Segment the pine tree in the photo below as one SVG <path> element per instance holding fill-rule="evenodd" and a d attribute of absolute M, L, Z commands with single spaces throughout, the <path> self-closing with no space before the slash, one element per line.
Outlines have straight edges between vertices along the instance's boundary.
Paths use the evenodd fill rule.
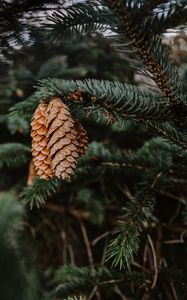
<path fill-rule="evenodd" d="M 170 37 L 167 32 L 172 29 L 186 44 L 187 0 L 150 0 L 61 1 L 38 1 L 36 5 L 29 0 L 10 1 L 2 1 L 0 9 L 1 70 L 6 70 L 2 78 L 0 96 L 2 105 L 0 109 L 1 134 L 0 145 L 1 190 L 14 191 L 15 201 L 7 200 L 8 209 L 3 199 L 1 215 L 0 231 L 9 232 L 8 216 L 23 226 L 24 235 L 19 239 L 16 232 L 11 232 L 11 240 L 3 238 L 0 256 L 5 255 L 4 247 L 9 249 L 3 266 L 7 271 L 13 269 L 10 288 L 17 276 L 17 288 L 21 283 L 23 295 L 15 292 L 18 299 L 89 299 L 187 299 L 185 254 L 186 250 L 186 186 L 187 140 L 186 123 L 187 101 L 186 97 L 187 85 L 186 48 L 183 57 L 177 39 L 169 45 Z M 35 263 L 32 255 L 19 251 L 24 243 L 33 244 Z M 7 294 L 6 300 L 13 297 Z M 26 207 L 21 208 L 19 201 Z M 14 275 L 15 268 L 19 276 Z M 14 257 L 15 266 L 11 263 Z"/>

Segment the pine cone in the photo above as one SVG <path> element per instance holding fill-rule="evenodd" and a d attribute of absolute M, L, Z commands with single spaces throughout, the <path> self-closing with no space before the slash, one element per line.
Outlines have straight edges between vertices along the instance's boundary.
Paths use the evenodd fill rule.
<path fill-rule="evenodd" d="M 34 113 L 33 118 L 31 123 L 32 129 L 31 133 L 32 141 L 32 148 L 33 162 L 36 170 L 36 174 L 40 176 L 41 178 L 46 179 L 53 177 L 53 174 L 51 166 L 51 161 L 49 157 L 49 151 L 47 147 L 48 141 L 47 136 L 46 138 L 47 132 L 46 124 L 47 114 L 47 106 L 44 101 L 41 101 L 39 105 Z"/>
<path fill-rule="evenodd" d="M 75 122 L 72 117 L 67 106 L 61 101 L 60 97 L 52 97 L 47 109 L 47 116 L 48 114 L 47 123 L 47 129 L 48 127 L 47 138 L 49 139 L 48 146 L 50 156 L 52 163 L 52 170 L 56 177 L 64 179 L 67 179 L 73 174 L 76 167 L 77 160 L 79 156 L 79 144 L 77 140 L 77 133 L 75 129 Z"/>
<path fill-rule="evenodd" d="M 79 144 L 79 153 L 80 157 L 84 156 L 85 155 L 88 148 L 88 138 L 86 130 L 84 129 L 81 123 L 77 120 L 75 120 L 75 128 L 77 132 L 77 140 Z"/>

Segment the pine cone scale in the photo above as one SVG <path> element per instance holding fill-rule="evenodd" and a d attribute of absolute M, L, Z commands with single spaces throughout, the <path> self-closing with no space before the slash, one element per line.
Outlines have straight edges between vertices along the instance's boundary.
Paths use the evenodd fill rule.
<path fill-rule="evenodd" d="M 48 148 L 52 147 L 58 140 L 64 137 L 66 133 L 60 130 L 58 130 L 57 129 L 56 134 L 53 135 L 48 144 Z"/>

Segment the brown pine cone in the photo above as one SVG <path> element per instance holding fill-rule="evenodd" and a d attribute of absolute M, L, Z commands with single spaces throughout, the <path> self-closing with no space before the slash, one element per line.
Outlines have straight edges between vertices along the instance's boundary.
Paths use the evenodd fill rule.
<path fill-rule="evenodd" d="M 85 155 L 88 148 L 88 138 L 86 130 L 84 129 L 81 123 L 77 120 L 75 120 L 75 128 L 77 132 L 77 140 L 79 144 L 79 153 L 80 157 L 84 156 Z"/>
<path fill-rule="evenodd" d="M 46 124 L 47 114 L 47 106 L 45 102 L 43 101 L 42 100 L 34 113 L 31 124 L 32 129 L 31 133 L 32 141 L 32 149 L 33 161 L 37 175 L 44 179 L 48 179 L 53 177 L 53 174 L 51 166 L 51 161 L 49 157 L 49 151 L 47 147 L 48 141 L 47 136 L 46 138 L 47 132 Z"/>
<path fill-rule="evenodd" d="M 48 127 L 47 138 L 49 139 L 48 146 L 50 157 L 52 162 L 51 166 L 54 173 L 56 177 L 64 179 L 69 179 L 72 174 L 73 174 L 76 167 L 77 160 L 79 156 L 79 144 L 77 140 L 77 133 L 74 127 L 75 126 L 75 122 L 72 117 L 67 106 L 63 103 L 60 97 L 52 97 L 47 109 L 47 116 L 48 114 L 47 123 L 47 129 Z"/>

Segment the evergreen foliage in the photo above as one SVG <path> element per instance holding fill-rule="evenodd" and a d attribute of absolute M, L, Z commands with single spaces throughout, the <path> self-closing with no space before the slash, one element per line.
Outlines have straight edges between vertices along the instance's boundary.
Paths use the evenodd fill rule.
<path fill-rule="evenodd" d="M 100 4 L 92 6 L 88 3 L 80 3 L 68 8 L 64 11 L 60 12 L 54 12 L 52 16 L 47 19 L 52 22 L 47 25 L 45 24 L 44 30 L 47 26 L 47 36 L 50 40 L 56 44 L 62 44 L 64 40 L 69 40 L 74 37 L 79 38 L 90 36 L 91 33 L 95 33 L 97 31 L 106 31 L 107 29 L 111 29 L 111 26 L 115 28 L 115 24 L 113 24 L 114 18 L 109 10 L 104 7 L 103 9 Z"/>
<path fill-rule="evenodd" d="M 15 167 L 25 163 L 28 159 L 28 155 L 30 154 L 30 148 L 22 144 L 16 143 L 7 143 L 5 144 L 1 144 L 0 147 L 0 168 L 7 167 Z"/>
<path fill-rule="evenodd" d="M 31 209 L 33 206 L 37 206 L 38 207 L 43 204 L 44 204 L 48 197 L 53 193 L 55 193 L 58 186 L 58 181 L 56 180 L 51 180 L 49 181 L 41 179 L 36 179 L 33 185 L 32 186 L 28 186 L 24 188 L 21 194 L 21 198 L 24 204 L 29 204 Z"/>
<path fill-rule="evenodd" d="M 167 32 L 172 29 L 177 35 L 181 30 L 182 39 L 186 39 L 187 7 L 187 0 L 133 0 L 59 1 L 20 1 L 3 1 L 0 5 L 0 25 L 1 55 L 0 70 L 6 70 L 2 79 L 0 95 L 0 167 L 2 174 L 0 181 L 0 233 L 0 269 L 6 272 L 0 272 L 0 290 L 4 291 L 2 300 L 17 299 L 32 300 L 66 299 L 71 300 L 104 299 L 187 299 L 186 281 L 186 235 L 187 209 L 186 192 L 187 134 L 186 127 L 187 97 L 187 60 L 162 41 L 168 37 Z M 81 120 L 88 133 L 90 141 L 87 155 L 79 159 L 76 173 L 69 182 L 57 179 L 45 180 L 35 177 L 29 170 L 31 151 L 30 125 L 32 116 L 41 99 L 48 103 L 52 96 L 60 96 L 67 105 L 73 117 Z M 31 184 L 27 185 L 28 178 L 33 176 Z M 143 78 L 141 83 L 137 81 L 136 77 Z"/>
<path fill-rule="evenodd" d="M 67 266 L 60 269 L 58 270 L 56 274 L 55 280 L 58 284 L 56 290 L 55 289 L 55 294 L 58 298 L 62 299 L 68 295 L 73 295 L 79 292 L 85 293 L 87 291 L 97 285 L 104 286 L 110 285 L 115 273 L 116 282 L 117 281 L 123 281 L 124 279 L 123 275 L 119 273 L 115 272 L 114 273 L 114 274 L 109 270 L 105 268 L 80 268 L 73 266 Z M 112 284 L 115 284 L 115 280 L 114 283 Z"/>
<path fill-rule="evenodd" d="M 133 259 L 134 255 L 138 253 L 139 237 L 139 233 L 143 224 L 147 221 L 151 214 L 153 210 L 154 206 L 154 201 L 149 194 L 145 196 L 145 192 L 136 196 L 136 199 L 132 199 L 128 206 L 123 209 L 124 211 L 123 219 L 125 220 L 123 225 L 122 223 L 118 229 L 118 233 L 117 238 L 113 239 L 109 244 L 107 256 L 107 260 L 109 259 L 113 259 L 113 266 L 115 267 L 119 265 L 121 269 L 124 266 L 130 267 L 129 264 Z"/>
<path fill-rule="evenodd" d="M 38 299 L 38 283 L 36 275 L 33 271 L 31 266 L 30 257 L 26 257 L 23 250 L 20 246 L 20 238 L 24 239 L 20 235 L 21 227 L 21 223 L 24 213 L 23 207 L 17 202 L 13 194 L 9 193 L 1 193 L 0 198 L 0 250 L 1 254 L 0 258 L 1 278 L 0 284 L 1 296 L 1 300 L 8 300 L 11 298 L 23 300 L 26 299 L 31 300 Z M 24 243 L 22 241 L 22 248 Z"/>

